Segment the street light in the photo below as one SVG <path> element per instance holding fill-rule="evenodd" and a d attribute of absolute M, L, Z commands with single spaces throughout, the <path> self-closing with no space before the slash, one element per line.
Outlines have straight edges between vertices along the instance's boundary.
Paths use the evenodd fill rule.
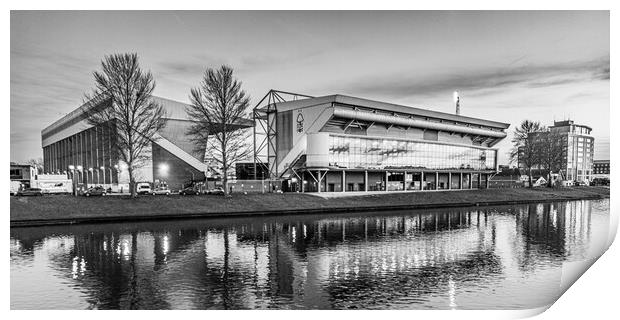
<path fill-rule="evenodd" d="M 68 167 L 71 172 L 72 188 L 72 192 L 74 196 L 77 196 L 76 184 L 75 175 L 75 169 L 76 169 L 74 165 L 69 165 Z"/>
<path fill-rule="evenodd" d="M 76 168 L 76 169 L 78 172 L 78 181 L 77 179 L 78 183 L 80 181 L 83 183 L 82 179 L 83 181 L 82 175 L 83 167 L 81 165 L 77 165 Z"/>
<path fill-rule="evenodd" d="M 162 177 L 168 178 L 169 166 L 167 163 L 161 163 L 158 165 L 159 173 Z"/>
<path fill-rule="evenodd" d="M 108 168 L 110 172 L 110 178 L 109 180 L 111 186 L 113 183 L 113 170 L 115 170 L 115 169 L 113 166 Z"/>
<path fill-rule="evenodd" d="M 94 176 L 93 169 L 92 167 L 89 167 L 88 170 L 90 173 L 91 178 L 91 182 L 95 181 L 94 180 Z M 88 173 L 87 175 L 87 186 L 88 184 Z"/>

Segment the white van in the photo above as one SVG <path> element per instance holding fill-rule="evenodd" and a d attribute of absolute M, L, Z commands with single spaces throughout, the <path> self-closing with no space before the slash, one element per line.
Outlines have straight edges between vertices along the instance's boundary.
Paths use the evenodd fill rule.
<path fill-rule="evenodd" d="M 150 183 L 144 182 L 140 182 L 142 183 L 137 183 L 136 187 L 137 193 L 138 194 L 150 194 L 152 193 Z"/>

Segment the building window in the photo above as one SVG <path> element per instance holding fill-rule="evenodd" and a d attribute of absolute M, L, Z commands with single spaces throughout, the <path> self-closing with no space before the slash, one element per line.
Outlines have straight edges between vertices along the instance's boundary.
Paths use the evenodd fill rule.
<path fill-rule="evenodd" d="M 495 170 L 496 164 L 496 150 L 422 142 L 354 137 L 330 136 L 329 162 L 331 166 L 347 168 L 413 168 L 446 169 Z"/>
<path fill-rule="evenodd" d="M 21 179 L 22 177 L 21 169 L 10 169 L 10 178 L 13 179 Z"/>

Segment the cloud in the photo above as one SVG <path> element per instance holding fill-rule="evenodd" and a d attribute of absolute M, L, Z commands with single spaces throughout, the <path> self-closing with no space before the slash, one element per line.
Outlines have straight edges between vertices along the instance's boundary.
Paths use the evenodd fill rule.
<path fill-rule="evenodd" d="M 76 56 L 68 52 L 56 52 L 33 46 L 31 50 L 11 49 L 10 105 L 11 141 L 11 159 L 20 161 L 34 156 L 35 153 L 40 155 L 40 147 L 41 141 L 40 130 L 51 123 L 77 107 L 81 101 L 84 91 L 93 80 L 91 72 L 98 66 L 99 60 Z"/>
<path fill-rule="evenodd" d="M 12 126 L 30 122 L 34 118 L 42 118 L 46 122 L 50 121 L 59 114 L 63 114 L 75 108 L 83 94 L 82 90 L 88 90 L 86 83 L 93 78 L 90 72 L 97 64 L 96 60 L 90 60 L 74 56 L 67 53 L 57 53 L 46 51 L 24 51 L 11 49 L 11 118 Z"/>
<path fill-rule="evenodd" d="M 593 80 L 609 80 L 609 56 L 593 60 L 568 63 L 540 65 L 527 65 L 523 66 L 463 71 L 442 74 L 423 78 L 412 76 L 415 72 L 411 71 L 397 75 L 392 75 L 388 77 L 376 78 L 371 82 L 367 80 L 353 82 L 345 86 L 346 90 L 354 92 L 363 92 L 368 95 L 390 96 L 396 99 L 405 98 L 413 96 L 431 96 L 437 93 L 456 90 L 467 91 L 470 96 L 488 94 L 514 87 L 531 88 L 539 88 Z"/>
<path fill-rule="evenodd" d="M 610 78 L 610 69 L 609 62 L 608 62 L 606 67 L 605 67 L 598 73 L 597 73 L 595 78 L 601 80 L 609 80 Z"/>
<path fill-rule="evenodd" d="M 172 76 L 182 76 L 198 74 L 202 74 L 207 67 L 213 68 L 217 68 L 223 65 L 230 65 L 237 73 L 251 73 L 269 69 L 275 67 L 280 67 L 288 65 L 297 65 L 301 63 L 306 63 L 324 53 L 321 51 L 307 51 L 302 54 L 289 55 L 265 54 L 260 54 L 244 55 L 234 58 L 228 58 L 220 56 L 204 54 L 196 55 L 189 59 L 178 61 L 168 60 L 159 62 L 154 70 L 157 74 L 165 77 Z"/>
<path fill-rule="evenodd" d="M 183 76 L 191 74 L 201 74 L 205 71 L 207 67 L 218 67 L 221 65 L 230 63 L 227 59 L 221 57 L 204 54 L 193 55 L 190 59 L 179 60 L 181 61 L 168 60 L 160 62 L 154 67 L 153 72 L 163 77 L 172 76 Z"/>
<path fill-rule="evenodd" d="M 240 68 L 242 69 L 249 70 L 266 67 L 272 66 L 278 63 L 280 63 L 284 60 L 282 57 L 278 57 L 273 55 L 253 55 L 251 56 L 247 56 L 241 57 L 240 62 Z"/>

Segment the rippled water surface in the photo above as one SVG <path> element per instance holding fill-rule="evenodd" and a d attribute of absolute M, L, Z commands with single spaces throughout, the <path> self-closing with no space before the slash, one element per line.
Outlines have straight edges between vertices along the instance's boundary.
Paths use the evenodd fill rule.
<path fill-rule="evenodd" d="M 233 219 L 175 221 L 11 229 L 10 247 L 11 273 L 11 309 L 339 309 L 358 308 L 371 309 L 532 308 L 547 305 L 559 296 L 562 263 L 600 256 L 608 237 L 609 200 L 596 200 L 512 206 L 336 215 L 310 215 Z"/>

